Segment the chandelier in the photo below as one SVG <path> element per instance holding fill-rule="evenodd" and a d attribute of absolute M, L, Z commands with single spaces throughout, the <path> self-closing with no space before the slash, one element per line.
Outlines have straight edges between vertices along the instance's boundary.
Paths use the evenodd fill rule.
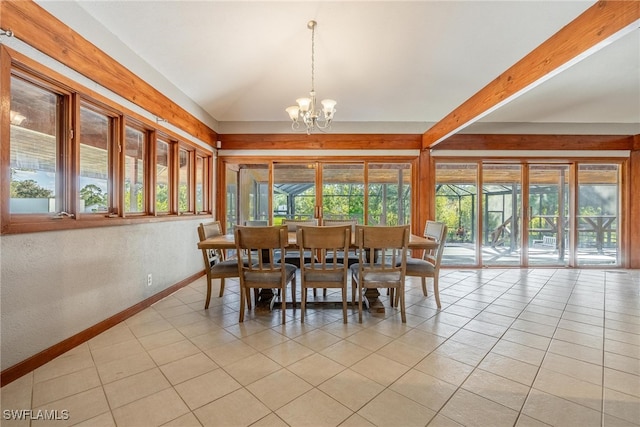
<path fill-rule="evenodd" d="M 314 54 L 315 46 L 315 29 L 317 22 L 313 20 L 308 22 L 307 27 L 312 31 L 311 44 L 311 90 L 308 97 L 300 98 L 296 99 L 297 105 L 288 107 L 285 111 L 288 113 L 292 121 L 292 127 L 293 131 L 304 130 L 309 134 L 316 128 L 321 131 L 329 129 L 336 110 L 335 109 L 336 101 L 331 99 L 325 99 L 321 101 L 322 110 L 318 110 L 316 104 L 316 93 L 314 88 L 315 68 L 315 58 Z M 306 127 L 301 129 L 301 122 Z"/>

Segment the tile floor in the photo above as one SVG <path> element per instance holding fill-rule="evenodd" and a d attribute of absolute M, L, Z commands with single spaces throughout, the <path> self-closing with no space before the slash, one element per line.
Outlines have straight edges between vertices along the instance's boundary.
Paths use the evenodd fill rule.
<path fill-rule="evenodd" d="M 388 309 L 385 314 L 365 314 L 364 324 L 357 324 L 357 314 L 350 308 L 349 324 L 343 325 L 339 307 L 309 307 L 305 325 L 300 324 L 300 310 L 287 310 L 288 322 L 280 326 L 280 311 L 251 313 L 243 324 L 238 324 L 237 281 L 230 281 L 224 298 L 213 298 L 210 310 L 203 310 L 204 278 L 1 389 L 4 426 L 76 425 L 83 426 L 418 426 L 640 426 L 640 271 L 618 270 L 494 269 L 489 270 L 443 270 L 441 278 L 442 310 L 437 310 L 433 297 L 423 298 L 418 280 L 409 279 L 407 294 L 407 324 L 401 324 L 398 312 Z M 70 419 L 46 422 L 6 420 L 5 409 L 67 410 Z"/>

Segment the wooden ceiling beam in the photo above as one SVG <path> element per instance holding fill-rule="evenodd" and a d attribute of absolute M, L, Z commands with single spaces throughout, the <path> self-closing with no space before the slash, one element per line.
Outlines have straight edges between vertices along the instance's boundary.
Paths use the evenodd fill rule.
<path fill-rule="evenodd" d="M 638 27 L 640 19 L 640 1 L 599 1 L 591 7 L 467 100 L 424 133 L 422 139 L 422 149 L 429 149 L 465 127 L 540 84 Z"/>

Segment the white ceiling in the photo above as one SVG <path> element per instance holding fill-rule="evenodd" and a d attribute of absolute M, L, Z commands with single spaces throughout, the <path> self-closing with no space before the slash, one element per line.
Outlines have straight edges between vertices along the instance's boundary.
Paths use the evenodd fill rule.
<path fill-rule="evenodd" d="M 189 110 L 183 99 L 189 99 L 209 114 L 217 131 L 223 133 L 289 130 L 285 108 L 310 91 L 311 69 L 311 32 L 306 25 L 309 20 L 316 19 L 316 91 L 320 97 L 338 100 L 334 131 L 366 130 L 422 133 L 593 4 L 593 1 L 336 1 L 84 1 L 41 1 L 37 2 L 92 42 Z M 465 131 L 515 132 L 548 130 L 558 133 L 640 133 L 640 29 L 636 29 L 555 77 L 480 120 Z"/>

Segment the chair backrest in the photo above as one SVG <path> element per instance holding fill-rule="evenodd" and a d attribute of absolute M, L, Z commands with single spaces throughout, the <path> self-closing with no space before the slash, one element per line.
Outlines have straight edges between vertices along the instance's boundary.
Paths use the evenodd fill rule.
<path fill-rule="evenodd" d="M 307 267 L 301 262 L 301 273 L 306 268 L 317 270 L 342 270 L 346 273 L 348 266 L 338 255 L 339 252 L 344 253 L 348 251 L 351 241 L 351 225 L 340 225 L 338 226 L 299 226 L 297 230 L 297 242 L 300 249 L 302 260 L 304 251 L 313 251 L 317 255 L 310 258 L 310 263 Z"/>
<path fill-rule="evenodd" d="M 283 219 L 282 224 L 287 226 L 289 232 L 295 232 L 297 228 L 298 225 L 310 225 L 317 226 L 318 224 L 318 219 L 316 218 L 310 218 L 312 219 L 303 220 Z"/>
<path fill-rule="evenodd" d="M 203 241 L 209 238 L 222 235 L 223 234 L 220 220 L 207 223 L 199 223 L 198 230 L 199 240 Z M 205 266 L 209 269 L 218 262 L 224 261 L 224 252 L 219 249 L 202 249 L 203 258 Z"/>
<path fill-rule="evenodd" d="M 322 225 L 325 226 L 331 226 L 350 225 L 351 227 L 351 232 L 354 236 L 355 234 L 355 228 L 357 224 L 357 220 L 348 220 L 342 219 L 344 220 L 330 219 L 323 219 L 322 221 Z"/>
<path fill-rule="evenodd" d="M 268 226 L 268 221 L 266 220 L 248 220 L 244 222 L 245 227 L 246 226 Z"/>
<path fill-rule="evenodd" d="M 275 280 L 273 275 L 282 273 L 282 282 L 284 285 L 285 271 L 285 263 L 277 263 L 277 255 L 284 252 L 284 248 L 288 243 L 288 233 L 286 227 L 276 226 L 259 227 L 245 226 L 237 226 L 234 231 L 236 248 L 239 254 L 241 253 L 245 255 L 238 258 L 241 280 L 253 283 L 264 280 L 272 285 L 264 287 L 276 287 L 270 283 Z M 268 275 L 261 278 L 261 274 Z"/>
<path fill-rule="evenodd" d="M 430 220 L 426 222 L 424 234 L 425 237 L 435 240 L 438 244 L 437 249 L 429 250 L 424 251 L 423 259 L 433 264 L 436 268 L 439 267 L 442 257 L 446 241 L 447 233 L 448 230 L 446 224 Z"/>
<path fill-rule="evenodd" d="M 410 226 L 365 226 L 357 225 L 356 230 L 356 241 L 359 248 L 359 275 L 365 278 L 369 276 L 369 282 L 391 283 L 399 284 L 404 281 L 406 266 L 407 249 L 410 233 Z"/>

